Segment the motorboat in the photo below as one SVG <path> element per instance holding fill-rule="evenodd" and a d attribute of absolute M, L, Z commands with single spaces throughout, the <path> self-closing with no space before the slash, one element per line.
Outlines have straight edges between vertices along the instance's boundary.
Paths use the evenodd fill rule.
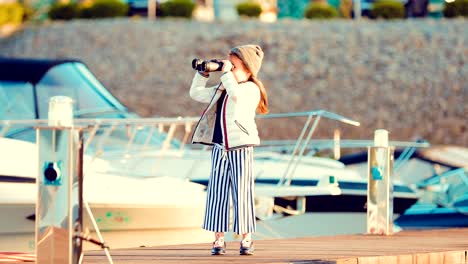
<path fill-rule="evenodd" d="M 139 118 L 130 112 L 98 81 L 85 64 L 77 60 L 40 60 L 0 58 L 0 216 L 0 251 L 34 251 L 35 207 L 37 199 L 38 151 L 34 127 L 43 124 L 47 119 L 49 98 L 57 95 L 73 97 L 75 118 L 91 117 L 82 126 L 102 118 L 118 121 Z M 145 177 L 135 177 L 130 173 L 116 175 L 109 173 L 99 173 L 106 167 L 113 166 L 109 162 L 87 154 L 92 151 L 92 145 L 85 153 L 84 198 L 92 213 L 84 217 L 85 224 L 92 232 L 96 231 L 91 222 L 96 221 L 106 243 L 112 248 L 211 241 L 211 237 L 201 229 L 206 194 L 202 185 L 173 177 L 154 177 L 147 172 Z M 163 142 L 165 136 L 157 132 L 153 134 L 151 143 L 156 144 Z M 110 137 L 119 142 L 121 136 L 128 139 L 125 129 Z M 115 150 L 125 154 L 126 148 Z"/>
<path fill-rule="evenodd" d="M 199 185 L 172 177 L 161 177 L 135 178 L 105 173 L 94 172 L 92 167 L 88 166 L 83 188 L 85 200 L 92 211 L 92 215 L 85 214 L 84 225 L 94 232 L 91 216 L 98 225 L 105 242 L 112 248 L 147 246 L 151 245 L 183 243 L 190 240 L 177 237 L 187 232 L 194 234 L 194 242 L 206 242 L 208 236 L 200 228 L 205 200 L 204 187 Z M 37 146 L 33 143 L 4 138 L 0 138 L 0 149 L 9 151 L 0 151 L 2 163 L 0 174 L 0 211 L 2 216 L 0 220 L 0 251 L 18 250 L 23 251 L 34 250 L 34 234 L 35 206 L 38 195 L 35 175 L 37 175 Z M 93 161 L 92 166 L 110 166 L 106 161 Z M 87 248 L 95 248 L 90 244 Z"/>
<path fill-rule="evenodd" d="M 302 117 L 306 119 L 302 134 L 297 140 L 290 142 L 264 141 L 260 146 L 256 147 L 254 172 L 256 197 L 257 203 L 265 203 L 269 205 L 268 214 L 258 213 L 259 218 L 264 219 L 273 214 L 273 210 L 296 214 L 300 212 L 366 212 L 367 192 L 367 175 L 346 165 L 341 161 L 326 157 L 314 156 L 315 148 L 329 148 L 333 141 L 312 140 L 307 136 L 314 128 L 311 120 L 315 118 L 328 118 L 342 123 L 356 124 L 356 122 L 345 117 L 322 110 L 308 112 L 273 114 L 257 118 L 283 118 Z M 210 173 L 210 149 L 205 147 L 200 148 L 188 147 L 182 144 L 176 148 L 155 150 L 137 150 L 130 154 L 133 158 L 124 162 L 114 162 L 114 166 L 106 173 L 116 173 L 130 171 L 145 178 L 144 171 L 152 170 L 157 175 L 163 176 L 171 175 L 207 186 Z M 395 214 L 401 214 L 418 200 L 420 196 L 419 192 L 396 179 L 393 183 L 394 197 L 394 210 Z M 185 131 L 192 131 L 186 128 L 196 124 L 197 118 L 181 118 L 175 121 L 182 122 Z M 108 152 L 100 157 L 107 160 L 113 159 L 122 161 L 123 157 Z M 360 147 L 369 146 L 373 142 L 367 142 Z M 167 135 L 175 134 L 174 129 L 168 129 L 173 131 Z M 186 133 L 182 138 L 188 138 Z M 419 142 L 412 145 L 418 146 Z"/>
<path fill-rule="evenodd" d="M 421 193 L 420 199 L 395 219 L 395 224 L 404 229 L 443 228 L 468 227 L 468 151 L 467 147 L 447 145 L 438 145 L 420 149 L 410 148 L 396 151 L 395 155 L 398 161 L 395 165 L 395 178 L 406 185 Z M 367 169 L 366 158 L 366 153 L 352 153 L 340 160 L 350 168 L 363 173 Z"/>

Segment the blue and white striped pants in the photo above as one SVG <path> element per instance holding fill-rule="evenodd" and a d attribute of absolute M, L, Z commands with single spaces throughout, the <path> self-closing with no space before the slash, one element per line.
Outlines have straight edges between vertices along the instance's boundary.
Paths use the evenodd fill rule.
<path fill-rule="evenodd" d="M 239 234 L 251 233 L 255 232 L 256 226 L 255 220 L 254 195 L 253 162 L 253 147 L 248 147 L 225 151 L 222 147 L 215 145 L 212 151 L 211 164 L 211 174 L 208 182 L 207 199 L 203 228 L 209 231 L 216 232 L 229 232 L 230 194 L 232 195 L 233 207 L 233 231 Z"/>

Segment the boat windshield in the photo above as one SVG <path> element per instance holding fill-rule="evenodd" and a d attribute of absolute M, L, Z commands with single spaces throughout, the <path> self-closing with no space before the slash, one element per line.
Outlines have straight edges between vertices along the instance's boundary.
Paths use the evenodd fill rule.
<path fill-rule="evenodd" d="M 30 82 L 20 81 L 0 80 L 0 120 L 37 119 L 48 119 L 48 104 L 51 97 L 60 95 L 73 98 L 74 102 L 74 113 L 76 118 L 124 118 L 131 115 L 123 105 L 111 94 L 107 90 L 82 63 L 76 62 L 70 62 L 55 66 L 45 73 L 38 83 L 34 86 Z"/>
<path fill-rule="evenodd" d="M 36 79 L 28 79 L 25 74 L 16 78 L 7 77 L 0 80 L 0 120 L 10 120 L 0 124 L 0 137 L 4 137 L 31 142 L 36 142 L 37 137 L 33 122 L 31 124 L 24 122 L 14 122 L 21 120 L 48 119 L 49 103 L 50 98 L 56 96 L 66 96 L 73 99 L 74 115 L 76 119 L 88 120 L 93 129 L 85 130 L 84 136 L 87 143 L 86 154 L 93 155 L 97 153 L 103 157 L 110 159 L 114 158 L 121 159 L 123 155 L 127 156 L 132 153 L 141 152 L 144 147 L 144 151 L 160 150 L 164 144 L 165 149 L 172 148 L 179 148 L 180 144 L 179 140 L 167 134 L 161 125 L 151 124 L 127 124 L 125 119 L 139 119 L 137 115 L 130 112 L 102 85 L 84 64 L 76 61 L 71 61 L 52 66 Z M 115 122 L 94 123 L 90 120 L 115 119 Z"/>
<path fill-rule="evenodd" d="M 24 79 L 18 78 L 18 80 L 4 79 L 0 79 L 0 120 L 23 120 L 48 119 L 48 107 L 50 98 L 54 96 L 66 96 L 72 98 L 74 102 L 74 117 L 82 119 L 112 119 L 139 118 L 136 114 L 130 113 L 96 78 L 83 63 L 77 62 L 66 62 L 54 66 L 47 70 L 37 83 L 28 81 L 25 75 Z M 4 136 L 12 138 L 34 142 L 36 137 L 34 129 L 31 125 L 14 125 L 9 128 Z M 154 137 L 148 142 L 159 143 L 164 139 L 162 133 L 155 133 Z M 138 135 L 135 140 L 139 137 L 144 137 L 144 135 Z M 3 127 L 0 124 L 0 133 Z"/>
<path fill-rule="evenodd" d="M 85 66 L 81 63 L 73 62 L 58 65 L 49 70 L 39 82 L 36 86 L 38 114 L 39 119 L 46 119 L 48 114 L 48 104 L 51 97 L 60 95 L 73 98 L 74 102 L 74 113 L 76 118 L 124 118 L 128 114 L 126 109 L 117 99 L 112 96 Z"/>
<path fill-rule="evenodd" d="M 35 113 L 34 92 L 32 84 L 25 82 L 8 81 L 0 80 L 0 119 L 5 120 L 33 119 L 35 119 L 36 114 Z"/>

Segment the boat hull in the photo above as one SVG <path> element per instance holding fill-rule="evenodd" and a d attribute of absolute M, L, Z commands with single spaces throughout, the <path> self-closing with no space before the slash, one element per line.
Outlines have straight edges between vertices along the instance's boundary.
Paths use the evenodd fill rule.
<path fill-rule="evenodd" d="M 366 206 L 367 200 L 367 184 L 360 182 L 341 182 L 339 186 L 341 190 L 341 195 L 315 195 L 306 196 L 306 203 L 305 212 L 367 212 Z M 419 200 L 419 196 L 406 186 L 395 186 L 396 191 L 394 192 L 393 205 L 393 212 L 396 214 L 402 214 L 409 208 Z M 276 197 L 274 200 L 275 204 L 287 208 L 296 209 L 297 202 L 296 197 L 293 196 L 289 197 Z M 293 180 L 291 186 L 301 186 L 305 187 L 309 186 L 313 187 L 319 185 L 317 180 L 304 180 Z M 266 185 L 265 184 L 274 186 L 278 183 L 278 179 L 257 179 L 256 184 Z M 207 186 L 208 180 L 194 180 L 194 182 Z"/>
<path fill-rule="evenodd" d="M 212 235 L 201 228 L 203 218 L 204 208 L 189 206 L 185 207 L 177 206 L 142 206 L 119 204 L 90 204 L 91 210 L 105 242 L 112 248 L 132 247 L 189 243 L 211 242 Z M 0 204 L 0 215 L 5 216 L 0 218 L 0 251 L 16 251 L 27 252 L 35 250 L 35 223 L 34 218 L 35 204 Z M 84 227 L 89 228 L 92 237 L 97 238 L 89 215 L 84 213 Z M 85 242 L 85 249 L 96 249 L 96 246 Z"/>
<path fill-rule="evenodd" d="M 367 195 L 349 195 L 343 194 L 341 195 L 328 195 L 306 196 L 306 212 L 358 212 L 366 212 Z M 394 198 L 393 203 L 393 212 L 396 214 L 402 214 L 418 200 L 415 198 Z M 290 207 L 296 210 L 296 201 L 294 200 L 282 198 L 275 198 L 275 204 L 284 207 Z"/>

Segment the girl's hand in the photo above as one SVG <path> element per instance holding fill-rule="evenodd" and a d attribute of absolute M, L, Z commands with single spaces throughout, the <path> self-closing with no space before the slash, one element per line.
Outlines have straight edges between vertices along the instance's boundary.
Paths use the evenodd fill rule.
<path fill-rule="evenodd" d="M 205 77 L 209 77 L 209 72 L 199 71 L 198 72 L 199 74 Z"/>
<path fill-rule="evenodd" d="M 222 72 L 225 72 L 223 73 L 231 71 L 233 69 L 233 65 L 230 60 L 222 60 L 223 64 Z"/>

